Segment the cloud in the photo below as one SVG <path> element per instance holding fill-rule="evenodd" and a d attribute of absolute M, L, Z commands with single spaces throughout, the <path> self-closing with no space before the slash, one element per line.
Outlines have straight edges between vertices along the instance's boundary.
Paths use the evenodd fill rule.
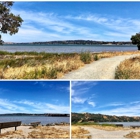
<path fill-rule="evenodd" d="M 51 104 L 43 102 L 35 102 L 27 100 L 13 101 L 12 101 L 5 99 L 0 99 L 0 108 L 1 112 L 0 113 L 71 113 L 69 112 L 70 108 L 71 107 L 63 105 L 56 103 L 58 104 Z"/>
<path fill-rule="evenodd" d="M 94 102 L 90 101 L 88 101 L 88 104 L 92 106 L 93 107 L 95 107 L 96 106 Z"/>
<path fill-rule="evenodd" d="M 25 112 L 29 113 L 30 111 L 25 108 L 21 106 L 19 106 L 10 101 L 6 99 L 0 99 L 0 106 L 1 112 L 0 113 L 15 113 L 16 111 L 21 112 Z"/>
<path fill-rule="evenodd" d="M 35 102 L 26 100 L 22 100 L 20 101 L 13 101 L 16 103 L 23 105 L 23 104 L 26 105 L 31 106 L 29 107 L 33 110 L 38 110 L 38 111 L 34 113 L 69 113 L 69 108 L 70 110 L 69 106 L 65 106 L 65 105 L 58 104 L 58 101 L 57 104 L 51 104 L 43 102 Z"/>
<path fill-rule="evenodd" d="M 79 96 L 85 93 L 91 88 L 94 86 L 95 86 L 99 83 L 98 82 L 84 81 L 72 81 L 71 84 L 71 95 L 74 96 Z"/>
<path fill-rule="evenodd" d="M 137 102 L 135 105 L 135 102 L 132 106 L 132 102 L 130 103 L 124 104 L 121 108 L 120 106 L 119 108 L 119 103 L 117 107 L 117 103 L 115 107 L 114 105 L 115 108 L 111 109 L 107 108 L 109 109 L 100 110 L 93 113 L 99 113 L 109 115 L 125 116 L 139 116 L 140 115 L 139 111 L 140 113 L 140 103 Z M 121 107 L 121 103 L 120 105 Z"/>
<path fill-rule="evenodd" d="M 71 99 L 73 103 L 78 103 L 82 104 L 88 99 L 86 98 L 75 97 L 71 97 L 73 98 Z"/>

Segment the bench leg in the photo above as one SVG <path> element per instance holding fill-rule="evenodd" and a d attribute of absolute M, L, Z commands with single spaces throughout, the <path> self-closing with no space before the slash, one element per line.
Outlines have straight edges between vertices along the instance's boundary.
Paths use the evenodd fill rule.
<path fill-rule="evenodd" d="M 1 133 L 1 128 L 0 130 L 0 135 Z"/>
<path fill-rule="evenodd" d="M 16 126 L 15 128 L 15 132 L 17 130 Z"/>

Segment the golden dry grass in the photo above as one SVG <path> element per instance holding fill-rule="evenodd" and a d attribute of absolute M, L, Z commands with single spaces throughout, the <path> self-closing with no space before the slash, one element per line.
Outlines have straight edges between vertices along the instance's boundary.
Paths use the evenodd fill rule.
<path fill-rule="evenodd" d="M 86 130 L 78 126 L 72 126 L 71 131 L 71 135 L 72 139 L 90 139 L 91 137 L 91 135 L 89 135 L 89 131 Z"/>
<path fill-rule="evenodd" d="M 115 77 L 117 79 L 140 79 L 140 57 L 133 57 L 135 58 L 128 59 L 124 61 L 118 66 L 116 70 Z"/>
<path fill-rule="evenodd" d="M 25 128 L 22 130 L 12 131 L 8 131 L 4 133 L 2 133 L 0 134 L 0 138 L 13 139 L 68 139 L 70 138 L 69 129 L 66 129 L 62 127 L 63 128 L 57 128 L 49 126 L 39 126 L 35 127 Z"/>
<path fill-rule="evenodd" d="M 33 139 L 47 139 L 45 138 L 50 139 L 69 139 L 70 137 L 69 131 L 62 129 L 56 129 L 55 127 L 43 126 L 39 126 L 37 127 L 36 128 L 36 129 L 29 133 L 28 137 L 26 138 Z"/>
<path fill-rule="evenodd" d="M 23 131 L 22 130 L 18 130 L 16 131 L 10 131 L 0 134 L 0 138 L 3 139 L 1 138 L 14 139 L 16 138 L 17 139 L 22 139 L 27 138 L 23 135 Z"/>
<path fill-rule="evenodd" d="M 139 139 L 140 137 L 140 132 L 131 132 L 123 137 L 128 138 L 130 138 L 133 139 L 131 138 L 135 139 Z"/>
<path fill-rule="evenodd" d="M 12 54 L 4 55 L 0 55 L 0 79 L 54 79 L 61 78 L 64 74 L 82 67 L 88 62 L 89 63 L 102 58 L 106 58 L 120 55 L 133 54 L 140 54 L 140 52 L 138 51 L 130 51 L 126 52 L 111 52 L 93 53 L 89 53 L 90 58 L 87 58 L 89 57 L 83 55 L 84 57 L 84 61 L 85 59 L 88 61 L 85 61 L 85 62 L 81 60 L 81 54 L 60 54 L 62 55 L 56 54 L 40 54 L 32 55 L 34 54 L 20 55 Z"/>

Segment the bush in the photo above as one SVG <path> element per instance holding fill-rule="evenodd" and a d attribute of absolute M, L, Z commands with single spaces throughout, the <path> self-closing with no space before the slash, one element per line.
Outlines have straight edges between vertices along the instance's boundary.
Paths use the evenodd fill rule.
<path fill-rule="evenodd" d="M 80 55 L 80 56 L 81 62 L 82 60 L 85 64 L 89 64 L 91 61 L 91 54 L 88 52 L 82 52 Z"/>
<path fill-rule="evenodd" d="M 99 59 L 97 54 L 94 55 L 94 60 L 97 61 Z"/>

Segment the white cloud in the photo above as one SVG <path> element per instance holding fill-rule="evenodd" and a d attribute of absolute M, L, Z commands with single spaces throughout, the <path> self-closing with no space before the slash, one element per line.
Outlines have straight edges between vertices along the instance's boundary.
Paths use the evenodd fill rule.
<path fill-rule="evenodd" d="M 35 102 L 27 100 L 13 101 L 12 101 L 5 99 L 0 99 L 0 113 L 71 113 L 69 112 L 70 108 L 69 106 L 63 105 L 56 103 L 58 104 L 51 104 L 43 102 Z"/>
<path fill-rule="evenodd" d="M 75 97 L 71 97 L 73 98 L 71 99 L 73 103 L 78 103 L 82 104 L 88 99 L 86 98 Z"/>
<path fill-rule="evenodd" d="M 28 105 L 30 109 L 35 111 L 36 110 L 35 114 L 36 113 L 69 113 L 70 107 L 68 106 L 63 105 L 59 104 L 58 105 L 58 101 L 57 104 L 51 104 L 43 102 L 35 102 L 27 100 L 23 100 L 19 101 L 15 101 L 13 102 L 22 105 L 20 106 L 27 105 Z"/>
<path fill-rule="evenodd" d="M 96 106 L 94 102 L 90 101 L 88 101 L 88 104 L 92 106 L 93 107 L 95 107 Z"/>
<path fill-rule="evenodd" d="M 140 104 L 139 103 L 135 104 L 132 105 L 131 103 L 129 104 L 122 106 L 124 107 L 116 107 L 113 109 L 107 109 L 94 112 L 94 113 L 98 113 L 110 115 L 125 116 L 139 116 L 140 115 L 139 111 L 140 113 Z M 117 105 L 119 106 L 119 104 Z"/>

